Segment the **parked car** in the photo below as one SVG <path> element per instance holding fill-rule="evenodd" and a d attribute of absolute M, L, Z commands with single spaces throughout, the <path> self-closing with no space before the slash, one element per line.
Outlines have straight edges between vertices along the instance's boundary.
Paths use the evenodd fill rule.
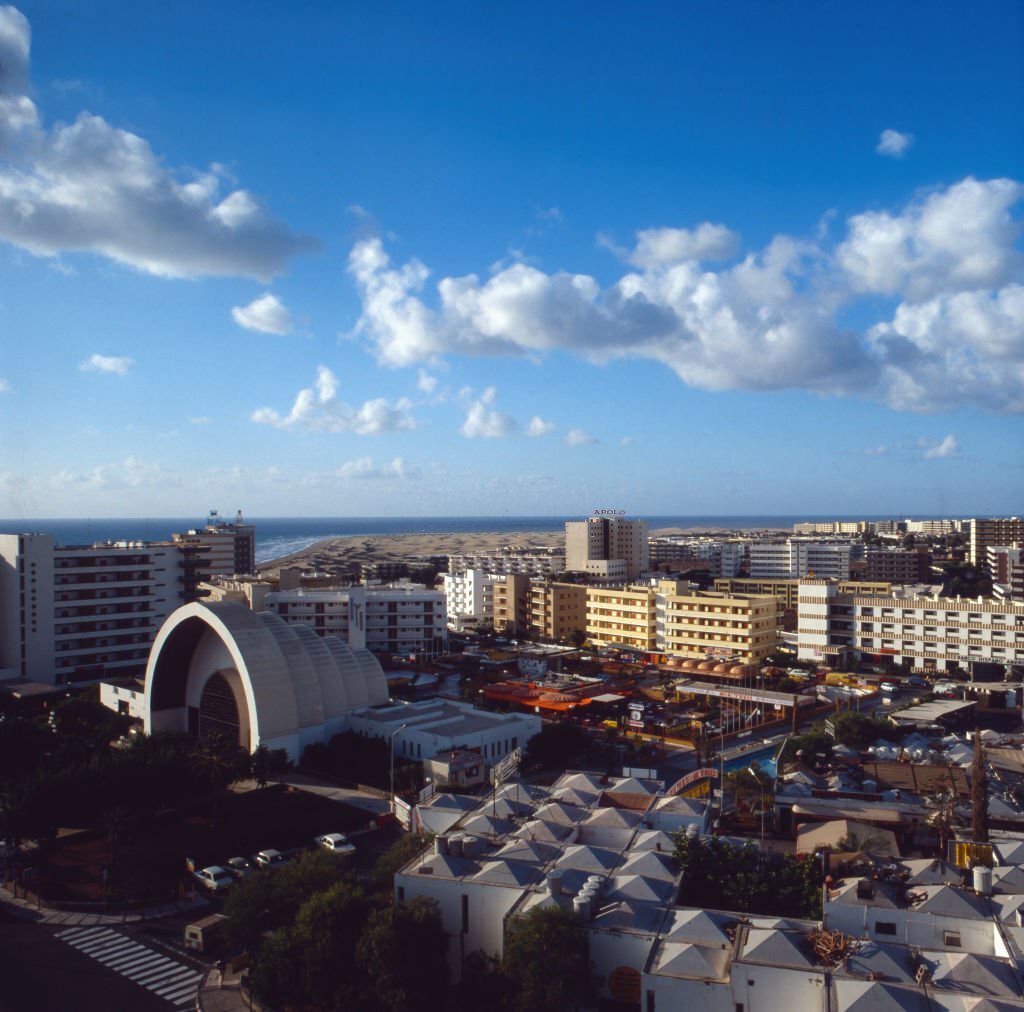
<path fill-rule="evenodd" d="M 273 868 L 286 862 L 285 856 L 277 849 L 270 848 L 258 852 L 255 856 L 256 865 L 261 868 Z"/>
<path fill-rule="evenodd" d="M 348 856 L 355 853 L 356 849 L 355 847 L 344 834 L 336 833 L 327 833 L 319 836 L 315 838 L 315 843 L 319 846 L 324 848 L 336 854 Z"/>
<path fill-rule="evenodd" d="M 209 866 L 193 873 L 193 876 L 201 887 L 213 892 L 220 892 L 233 885 L 235 880 L 229 872 L 221 866 Z"/>
<path fill-rule="evenodd" d="M 883 681 L 880 686 L 882 693 L 893 694 L 899 692 L 899 684 L 889 681 Z"/>
<path fill-rule="evenodd" d="M 918 689 L 925 689 L 929 687 L 929 684 L 927 680 L 919 676 L 911 676 L 905 680 L 905 685 L 911 688 Z"/>
<path fill-rule="evenodd" d="M 249 859 L 239 856 L 228 858 L 225 865 L 226 869 L 234 878 L 239 879 L 247 877 L 254 869 L 253 864 Z"/>

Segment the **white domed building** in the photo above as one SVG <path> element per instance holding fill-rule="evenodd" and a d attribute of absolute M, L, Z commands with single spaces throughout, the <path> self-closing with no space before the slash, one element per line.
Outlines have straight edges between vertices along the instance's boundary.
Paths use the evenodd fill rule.
<path fill-rule="evenodd" d="M 322 742 L 345 729 L 346 715 L 358 708 L 388 703 L 389 695 L 385 674 L 376 658 L 366 649 L 353 648 L 335 636 L 319 637 L 309 625 L 289 624 L 272 612 L 254 612 L 241 603 L 224 601 L 212 603 L 190 603 L 174 611 L 159 630 L 149 656 L 145 675 L 144 716 L 146 734 L 164 731 L 186 732 L 202 737 L 218 733 L 233 738 L 250 753 L 260 746 L 283 750 L 296 762 L 307 745 Z"/>

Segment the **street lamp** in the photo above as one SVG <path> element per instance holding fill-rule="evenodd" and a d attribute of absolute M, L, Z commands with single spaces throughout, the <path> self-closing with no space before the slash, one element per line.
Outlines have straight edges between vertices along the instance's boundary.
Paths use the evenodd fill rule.
<path fill-rule="evenodd" d="M 403 723 L 392 732 L 389 737 L 389 769 L 390 791 L 390 806 L 393 814 L 395 810 L 395 782 L 394 759 L 394 742 L 395 736 L 403 730 L 408 727 L 408 723 Z"/>
<path fill-rule="evenodd" d="M 765 804 L 766 794 L 765 785 L 762 780 L 759 771 L 755 769 L 753 765 L 749 765 L 747 769 L 757 782 L 760 796 L 759 803 L 761 826 L 761 831 L 760 835 L 762 844 L 765 838 Z"/>

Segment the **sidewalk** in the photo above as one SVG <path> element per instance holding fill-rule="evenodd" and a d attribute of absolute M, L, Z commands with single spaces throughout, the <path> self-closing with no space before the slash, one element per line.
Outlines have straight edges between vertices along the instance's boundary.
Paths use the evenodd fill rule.
<path fill-rule="evenodd" d="M 177 914 L 203 910 L 208 907 L 208 901 L 202 897 L 148 907 L 133 911 L 100 913 L 60 910 L 38 905 L 36 901 L 15 895 L 7 885 L 0 885 L 0 903 L 8 913 L 21 919 L 54 926 L 83 926 L 128 924 Z"/>
<path fill-rule="evenodd" d="M 260 1005 L 252 1000 L 251 995 L 241 987 L 241 976 L 246 971 L 233 971 L 229 968 L 220 971 L 215 968 L 210 970 L 200 985 L 195 1006 L 201 1012 L 241 1012 L 241 1010 L 256 1012 L 261 1009 Z"/>

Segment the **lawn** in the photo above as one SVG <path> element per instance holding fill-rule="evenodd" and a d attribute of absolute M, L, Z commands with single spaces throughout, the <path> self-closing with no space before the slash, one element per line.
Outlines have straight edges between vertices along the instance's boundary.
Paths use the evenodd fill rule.
<path fill-rule="evenodd" d="M 316 835 L 329 832 L 346 832 L 367 827 L 371 816 L 361 809 L 292 788 L 276 785 L 263 789 L 238 793 L 226 791 L 215 801 L 207 798 L 185 813 L 166 813 L 150 822 L 121 826 L 115 852 L 109 833 L 91 832 L 77 834 L 58 841 L 49 861 L 40 869 L 33 885 L 45 899 L 75 902 L 97 902 L 107 898 L 116 903 L 148 902 L 177 897 L 188 880 L 185 874 L 186 857 L 193 859 L 196 868 L 219 863 L 234 855 L 250 856 L 260 849 L 275 848 L 284 852 L 310 846 Z M 108 869 L 106 889 L 103 880 L 104 868 Z"/>

